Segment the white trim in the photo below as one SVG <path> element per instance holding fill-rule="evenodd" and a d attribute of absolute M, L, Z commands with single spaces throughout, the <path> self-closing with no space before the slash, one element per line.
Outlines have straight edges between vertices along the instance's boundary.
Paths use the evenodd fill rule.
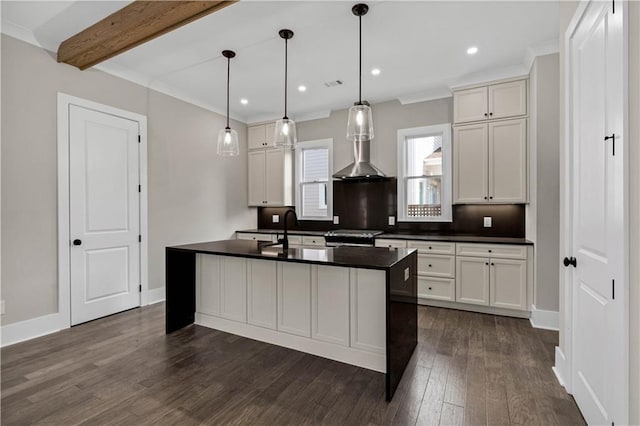
<path fill-rule="evenodd" d="M 54 313 L 2 326 L 0 330 L 0 346 L 4 347 L 28 340 L 56 332 L 66 327 L 61 326 L 60 313 Z"/>
<path fill-rule="evenodd" d="M 535 305 L 531 305 L 531 314 L 530 321 L 531 325 L 535 328 L 559 331 L 559 312 L 537 309 Z"/>
<path fill-rule="evenodd" d="M 291 334 L 284 332 L 265 328 L 231 320 L 226 319 L 195 312 L 195 324 L 279 346 L 281 346 L 330 359 L 384 373 L 386 369 L 386 355 L 316 340 Z"/>
<path fill-rule="evenodd" d="M 140 232 L 142 236 L 140 247 L 140 277 L 142 288 L 140 299 L 140 306 L 149 299 L 148 290 L 148 225 L 147 208 L 148 193 L 147 170 L 147 121 L 146 116 L 90 101 L 58 92 L 57 101 L 57 120 L 58 190 L 58 302 L 57 329 L 69 328 L 71 324 L 70 285 L 70 232 L 69 223 L 70 219 L 69 202 L 69 110 L 70 104 L 112 115 L 129 119 L 138 122 L 140 135 L 139 157 L 140 165 L 139 169 L 141 190 L 140 197 Z"/>
<path fill-rule="evenodd" d="M 419 127 L 399 129 L 397 133 L 397 207 L 398 222 L 452 222 L 452 181 L 453 177 L 452 166 L 452 146 L 451 123 Z M 407 168 L 406 161 L 406 139 L 409 137 L 420 137 L 435 136 L 442 135 L 442 172 L 443 186 L 441 198 L 441 216 L 437 217 L 409 217 L 406 210 L 405 177 Z"/>
<path fill-rule="evenodd" d="M 299 142 L 295 146 L 295 164 L 299 165 L 295 169 L 295 207 L 296 215 L 299 220 L 333 221 L 333 187 L 332 183 L 333 163 L 333 138 L 323 139 Z M 302 207 L 299 203 L 302 201 L 301 186 L 303 167 L 302 155 L 304 150 L 317 148 L 324 149 L 328 149 L 328 170 L 327 193 L 327 217 L 321 217 L 303 216 L 302 211 Z"/>
<path fill-rule="evenodd" d="M 165 287 L 156 288 L 150 289 L 146 292 L 145 300 L 143 300 L 143 306 L 150 305 L 163 302 L 165 301 L 166 294 Z"/>
<path fill-rule="evenodd" d="M 483 86 L 503 83 L 520 80 L 527 79 L 529 78 L 529 69 L 523 64 L 514 66 L 508 67 L 497 70 L 491 70 L 491 72 L 479 73 L 461 80 L 458 82 L 449 86 L 451 92 L 456 91 L 469 89 Z"/>
<path fill-rule="evenodd" d="M 449 98 L 453 96 L 451 91 L 448 87 L 444 86 L 422 91 L 414 92 L 397 97 L 397 100 L 403 105 L 413 104 L 416 103 Z"/>
<path fill-rule="evenodd" d="M 571 393 L 570 390 L 567 386 L 566 377 L 567 379 L 570 375 L 567 374 L 567 360 L 561 348 L 557 347 L 555 349 L 555 364 L 552 370 L 557 378 L 559 383 L 563 386 L 568 393 Z"/>
<path fill-rule="evenodd" d="M 544 43 L 529 47 L 526 49 L 524 61 L 523 61 L 527 69 L 531 70 L 533 63 L 537 57 L 551 54 L 558 53 L 560 44 L 558 38 L 555 38 Z"/>

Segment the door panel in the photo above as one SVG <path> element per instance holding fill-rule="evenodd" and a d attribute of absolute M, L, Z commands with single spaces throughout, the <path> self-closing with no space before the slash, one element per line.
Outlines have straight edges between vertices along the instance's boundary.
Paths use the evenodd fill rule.
<path fill-rule="evenodd" d="M 139 306 L 140 302 L 140 250 L 138 238 L 140 230 L 139 183 L 139 122 L 71 105 L 69 109 L 70 211 L 70 238 L 80 243 L 71 245 L 70 263 L 71 277 L 71 325 L 76 324 Z"/>
<path fill-rule="evenodd" d="M 284 206 L 284 184 L 285 180 L 284 159 L 284 150 L 281 149 L 266 150 L 266 200 L 268 205 L 273 205 Z"/>
<path fill-rule="evenodd" d="M 527 201 L 527 119 L 517 119 L 505 121 L 489 123 L 489 201 L 496 203 L 523 203 Z"/>
<path fill-rule="evenodd" d="M 349 347 L 350 277 L 349 269 L 344 267 L 318 266 L 313 265 L 312 270 L 312 338 Z"/>
<path fill-rule="evenodd" d="M 492 257 L 490 267 L 490 305 L 502 308 L 521 310 L 526 310 L 526 303 L 527 265 L 526 261 L 516 260 L 494 259 Z"/>
<path fill-rule="evenodd" d="M 248 156 L 248 206 L 264 206 L 266 199 L 266 185 L 265 181 L 266 175 L 266 162 L 265 153 L 262 149 L 258 151 L 249 151 Z"/>
<path fill-rule="evenodd" d="M 460 123 L 486 120 L 488 117 L 488 112 L 487 87 L 479 87 L 481 88 L 476 88 L 458 91 L 454 92 L 454 123 Z"/>
<path fill-rule="evenodd" d="M 454 188 L 454 203 L 482 203 L 487 202 L 488 158 L 488 133 L 486 124 L 477 124 L 457 127 L 453 128 L 453 136 L 454 174 L 453 178 Z"/>
<path fill-rule="evenodd" d="M 485 305 L 489 305 L 489 259 L 456 256 L 456 289 L 455 293 L 456 301 L 466 303 Z"/>
<path fill-rule="evenodd" d="M 278 330 L 281 331 L 305 337 L 311 337 L 311 272 L 310 265 L 293 263 L 278 262 L 278 285 L 277 292 L 278 302 L 277 306 L 278 312 Z"/>
<path fill-rule="evenodd" d="M 247 264 L 247 304 L 248 314 L 247 323 L 276 330 L 277 326 L 277 281 L 276 262 L 260 260 L 250 259 Z"/>
<path fill-rule="evenodd" d="M 489 118 L 495 119 L 526 115 L 527 111 L 527 87 L 526 80 L 521 80 L 517 81 L 509 82 L 489 86 L 488 91 Z"/>

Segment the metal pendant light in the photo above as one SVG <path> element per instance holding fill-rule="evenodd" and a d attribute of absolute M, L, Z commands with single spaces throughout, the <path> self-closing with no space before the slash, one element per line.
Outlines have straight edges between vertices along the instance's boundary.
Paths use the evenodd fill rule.
<path fill-rule="evenodd" d="M 285 40 L 285 69 L 284 112 L 284 117 L 276 122 L 275 135 L 275 141 L 276 145 L 283 146 L 293 147 L 297 141 L 296 126 L 294 121 L 288 118 L 287 113 L 287 100 L 288 66 L 288 40 L 292 38 L 294 34 L 290 29 L 283 29 L 279 31 L 280 37 Z"/>
<path fill-rule="evenodd" d="M 349 110 L 347 130 L 347 139 L 356 142 L 367 141 L 373 139 L 374 135 L 371 109 L 368 102 L 362 100 L 362 16 L 366 15 L 369 9 L 367 5 L 362 3 L 354 5 L 351 12 L 359 18 L 359 100 Z"/>
<path fill-rule="evenodd" d="M 237 131 L 230 128 L 229 121 L 229 93 L 230 71 L 230 60 L 236 56 L 235 52 L 228 50 L 222 51 L 222 55 L 227 58 L 227 101 L 226 108 L 227 106 L 226 127 L 220 130 L 218 134 L 217 154 L 221 156 L 239 156 L 239 147 Z"/>

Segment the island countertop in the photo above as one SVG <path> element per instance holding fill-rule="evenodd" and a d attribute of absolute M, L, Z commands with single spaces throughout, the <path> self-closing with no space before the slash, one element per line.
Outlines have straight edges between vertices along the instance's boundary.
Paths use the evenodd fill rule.
<path fill-rule="evenodd" d="M 197 243 L 167 247 L 167 249 L 208 254 L 290 262 L 305 263 L 357 268 L 386 270 L 391 268 L 416 250 L 416 249 L 368 247 L 312 247 L 290 246 L 286 253 L 276 246 L 269 246 L 257 241 L 247 240 L 223 240 Z"/>

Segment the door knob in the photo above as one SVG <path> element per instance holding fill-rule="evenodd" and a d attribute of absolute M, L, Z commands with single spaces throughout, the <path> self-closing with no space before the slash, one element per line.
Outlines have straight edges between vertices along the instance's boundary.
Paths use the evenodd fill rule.
<path fill-rule="evenodd" d="M 74 239 L 73 241 L 73 245 L 78 246 L 82 244 L 82 241 L 79 239 Z"/>
<path fill-rule="evenodd" d="M 569 257 L 571 258 L 565 257 L 563 261 L 564 266 L 567 267 L 571 264 L 574 268 L 577 267 L 577 261 L 575 257 Z"/>

